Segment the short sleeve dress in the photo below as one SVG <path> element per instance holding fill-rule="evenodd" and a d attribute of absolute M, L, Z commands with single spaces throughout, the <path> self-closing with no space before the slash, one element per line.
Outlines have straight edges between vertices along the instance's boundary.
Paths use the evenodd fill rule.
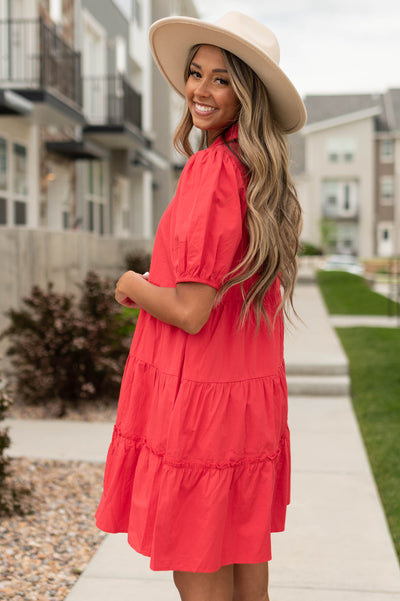
<path fill-rule="evenodd" d="M 150 567 L 155 570 L 177 570 L 195 572 L 212 572 L 228 564 L 265 562 L 271 558 L 270 532 L 283 531 L 290 489 L 290 448 L 287 421 L 287 392 L 283 352 L 283 323 L 279 316 L 271 330 L 264 322 L 257 333 L 253 318 L 239 329 L 238 322 L 242 301 L 240 287 L 233 287 L 212 311 L 209 320 L 198 334 L 190 335 L 141 311 L 123 376 L 116 421 L 106 463 L 103 494 L 96 515 L 98 527 L 107 532 L 127 532 L 129 544 L 139 552 L 151 558 Z M 246 174 L 237 154 L 237 126 L 233 126 L 224 138 L 220 137 L 208 148 L 193 155 L 184 168 L 176 194 L 162 218 L 156 236 L 149 279 L 156 286 L 173 287 L 180 282 L 200 282 L 218 289 L 225 277 L 243 257 L 248 242 L 244 222 L 245 210 Z M 272 320 L 281 301 L 278 279 L 267 292 L 264 305 Z"/>

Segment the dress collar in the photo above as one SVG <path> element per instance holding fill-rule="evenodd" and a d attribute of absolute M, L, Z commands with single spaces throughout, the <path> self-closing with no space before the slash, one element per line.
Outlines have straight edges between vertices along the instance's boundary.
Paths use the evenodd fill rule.
<path fill-rule="evenodd" d="M 230 142 L 238 139 L 238 125 L 236 121 L 229 129 L 228 129 L 224 132 L 214 141 L 213 145 L 216 144 L 220 144 L 226 142 Z"/>

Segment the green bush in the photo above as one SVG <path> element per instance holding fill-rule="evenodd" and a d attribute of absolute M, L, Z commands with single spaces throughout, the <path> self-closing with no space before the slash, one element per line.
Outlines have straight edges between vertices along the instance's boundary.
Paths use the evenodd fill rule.
<path fill-rule="evenodd" d="M 50 283 L 45 292 L 36 286 L 32 290 L 31 295 L 23 300 L 23 310 L 10 309 L 7 314 L 12 324 L 2 333 L 2 337 L 9 337 L 10 343 L 7 353 L 11 358 L 16 382 L 16 391 L 26 403 L 37 404 L 56 400 L 60 405 L 60 417 L 65 411 L 66 403 L 78 404 L 81 399 L 88 399 L 113 397 L 118 391 L 129 344 L 137 319 L 137 312 L 121 309 L 114 299 L 114 284 L 108 279 L 101 280 L 94 272 L 89 272 L 81 287 L 81 300 L 77 303 L 74 296 L 56 293 Z"/>
<path fill-rule="evenodd" d="M 323 253 L 322 249 L 311 243 L 306 242 L 302 242 L 300 248 L 299 255 L 302 256 L 321 256 Z"/>

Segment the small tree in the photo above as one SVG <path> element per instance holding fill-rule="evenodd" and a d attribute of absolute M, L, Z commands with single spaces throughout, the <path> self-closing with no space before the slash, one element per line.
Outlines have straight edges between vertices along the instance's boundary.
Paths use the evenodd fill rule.
<path fill-rule="evenodd" d="M 337 234 L 337 224 L 333 221 L 325 217 L 320 220 L 320 228 L 321 244 L 323 249 L 326 254 L 335 250 Z"/>

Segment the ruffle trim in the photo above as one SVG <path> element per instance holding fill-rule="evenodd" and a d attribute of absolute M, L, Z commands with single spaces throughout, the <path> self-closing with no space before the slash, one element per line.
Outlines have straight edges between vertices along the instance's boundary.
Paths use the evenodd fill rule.
<path fill-rule="evenodd" d="M 276 456 L 248 464 L 244 463 L 222 470 L 217 468 L 200 471 L 191 468 L 181 469 L 169 465 L 142 440 L 127 439 L 116 432 L 109 453 L 105 475 L 104 492 L 96 515 L 97 527 L 107 532 L 127 532 L 129 544 L 137 551 L 150 557 L 152 570 L 180 570 L 196 572 L 212 572 L 229 563 L 256 563 L 269 560 L 271 556 L 270 533 L 283 531 L 285 523 L 286 508 L 290 500 L 290 454 L 289 435 L 284 437 L 280 451 Z"/>
<path fill-rule="evenodd" d="M 252 466 L 263 463 L 273 462 L 280 456 L 282 448 L 286 443 L 287 432 L 281 439 L 278 449 L 273 454 L 267 454 L 257 457 L 245 457 L 239 460 L 219 463 L 207 462 L 202 463 L 197 461 L 185 461 L 168 458 L 168 454 L 163 449 L 157 449 L 153 446 L 143 437 L 130 437 L 124 436 L 118 426 L 114 426 L 112 445 L 118 444 L 118 440 L 122 442 L 125 449 L 129 447 L 135 447 L 139 450 L 144 447 L 154 455 L 159 458 L 164 458 L 164 465 L 176 468 L 199 470 L 217 470 L 234 469 L 243 466 Z"/>

